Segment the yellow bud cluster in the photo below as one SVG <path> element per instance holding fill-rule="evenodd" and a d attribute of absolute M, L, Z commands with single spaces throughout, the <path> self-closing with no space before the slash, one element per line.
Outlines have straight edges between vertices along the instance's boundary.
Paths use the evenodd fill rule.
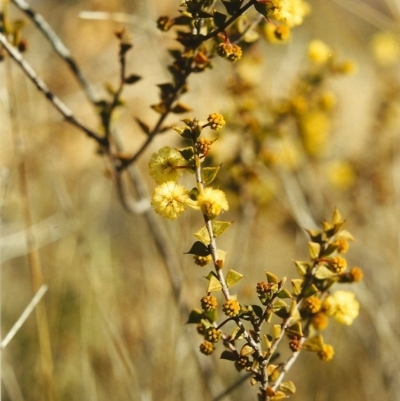
<path fill-rule="evenodd" d="M 225 302 L 223 306 L 223 312 L 229 317 L 234 317 L 238 315 L 240 311 L 240 305 L 238 301 L 236 300 L 230 299 Z"/>
<path fill-rule="evenodd" d="M 241 59 L 242 55 L 242 50 L 239 46 L 235 44 L 225 43 L 223 42 L 218 45 L 217 49 L 217 53 L 219 56 L 224 58 L 230 61 L 235 62 Z"/>
<path fill-rule="evenodd" d="M 215 296 L 209 295 L 201 298 L 201 306 L 203 310 L 207 312 L 210 311 L 215 310 L 217 307 L 217 300 Z"/>

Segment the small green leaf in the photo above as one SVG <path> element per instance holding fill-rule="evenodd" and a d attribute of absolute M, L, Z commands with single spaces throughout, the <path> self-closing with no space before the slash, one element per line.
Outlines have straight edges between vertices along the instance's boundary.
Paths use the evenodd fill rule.
<path fill-rule="evenodd" d="M 191 254 L 199 256 L 207 256 L 211 254 L 209 247 L 207 246 L 203 243 L 199 241 L 196 241 L 192 246 L 190 250 L 184 254 Z"/>
<path fill-rule="evenodd" d="M 238 340 L 243 339 L 243 337 L 244 329 L 242 328 L 236 327 L 233 331 L 231 335 L 231 339 L 234 340 Z"/>
<path fill-rule="evenodd" d="M 207 317 L 208 321 L 213 322 L 217 321 L 218 316 L 218 312 L 217 309 L 215 309 L 213 310 L 204 312 L 204 315 Z"/>
<path fill-rule="evenodd" d="M 203 318 L 203 313 L 202 311 L 198 309 L 195 309 L 191 311 L 188 318 L 187 324 L 199 324 Z"/>
<path fill-rule="evenodd" d="M 161 84 L 157 85 L 159 88 L 161 92 L 161 99 L 167 99 L 174 93 L 175 89 L 173 84 L 171 83 L 163 83 L 165 84 Z M 179 53 L 178 52 L 180 58 L 181 55 L 179 51 Z"/>
<path fill-rule="evenodd" d="M 285 392 L 286 393 L 295 394 L 296 390 L 295 384 L 291 381 L 285 381 L 287 382 L 283 382 L 279 385 L 279 389 Z"/>
<path fill-rule="evenodd" d="M 304 335 L 302 330 L 302 326 L 300 322 L 296 322 L 296 323 L 289 327 L 286 331 L 286 333 L 290 336 L 294 336 L 303 337 Z"/>
<path fill-rule="evenodd" d="M 315 242 L 321 243 L 322 241 L 322 235 L 321 231 L 314 229 L 305 229 L 305 230 L 309 236 L 312 241 Z"/>
<path fill-rule="evenodd" d="M 227 16 L 226 15 L 221 13 L 217 11 L 214 11 L 214 13 L 213 17 L 215 25 L 219 27 L 222 26 L 225 22 L 227 18 Z"/>
<path fill-rule="evenodd" d="M 311 266 L 310 263 L 299 261 L 294 261 L 296 268 L 297 271 L 300 276 L 305 276 L 309 270 Z"/>
<path fill-rule="evenodd" d="M 271 397 L 271 401 L 279 401 L 288 398 L 286 394 L 282 391 L 276 391 Z M 258 4 L 257 2 L 256 4 Z"/>
<path fill-rule="evenodd" d="M 226 277 L 226 283 L 228 287 L 229 288 L 233 287 L 236 284 L 243 278 L 243 275 L 233 270 L 229 270 Z"/>
<path fill-rule="evenodd" d="M 275 300 L 272 307 L 272 310 L 275 314 L 278 311 L 282 310 L 280 309 L 285 309 L 286 311 L 287 306 L 286 302 L 280 299 L 275 299 Z"/>
<path fill-rule="evenodd" d="M 272 343 L 272 337 L 268 335 L 264 334 L 263 333 L 263 338 L 266 348 L 269 349 L 271 347 Z"/>
<path fill-rule="evenodd" d="M 208 185 L 209 184 L 213 182 L 220 168 L 220 166 L 216 167 L 208 167 L 202 168 L 201 173 L 203 183 Z"/>
<path fill-rule="evenodd" d="M 318 258 L 321 249 L 321 245 L 319 243 L 313 242 L 308 242 L 308 246 L 309 254 L 312 260 Z"/>
<path fill-rule="evenodd" d="M 279 337 L 281 335 L 282 331 L 282 326 L 278 324 L 275 324 L 273 327 L 274 337 L 275 339 Z"/>
<path fill-rule="evenodd" d="M 305 298 L 307 298 L 319 292 L 318 288 L 313 284 L 311 284 L 311 285 L 307 287 L 303 294 Z"/>
<path fill-rule="evenodd" d="M 279 281 L 278 277 L 271 273 L 267 271 L 265 271 L 265 275 L 266 273 L 268 283 L 273 283 L 278 284 L 279 282 Z"/>
<path fill-rule="evenodd" d="M 341 214 L 337 208 L 335 208 L 333 213 L 332 222 L 334 225 L 338 224 L 343 223 L 343 219 L 341 215 Z"/>
<path fill-rule="evenodd" d="M 226 9 L 229 15 L 233 15 L 239 11 L 241 2 L 236 1 L 232 1 L 222 0 L 222 2 Z"/>
<path fill-rule="evenodd" d="M 292 298 L 292 296 L 290 292 L 286 289 L 285 288 L 283 289 L 282 290 L 277 293 L 279 294 L 277 294 L 279 298 L 283 299 L 288 298 Z"/>
<path fill-rule="evenodd" d="M 209 278 L 209 284 L 207 290 L 207 292 L 217 292 L 221 290 L 222 288 L 222 286 L 217 278 L 213 275 L 212 274 Z"/>
<path fill-rule="evenodd" d="M 176 114 L 180 114 L 192 111 L 192 109 L 188 106 L 182 103 L 178 103 L 171 109 L 171 113 L 172 112 Z"/>
<path fill-rule="evenodd" d="M 149 106 L 153 109 L 153 110 L 160 114 L 165 114 L 167 111 L 167 109 L 164 103 L 162 101 L 161 103 Z"/>
<path fill-rule="evenodd" d="M 231 222 L 221 221 L 213 221 L 212 224 L 214 236 L 216 238 L 220 237 L 229 227 L 232 223 Z M 205 226 L 197 232 L 194 234 L 199 240 L 206 244 L 209 244 L 210 242 L 208 231 Z"/>
<path fill-rule="evenodd" d="M 263 3 L 255 2 L 254 7 L 259 13 L 265 17 L 269 16 L 268 15 L 269 7 L 267 3 Z"/>
<path fill-rule="evenodd" d="M 337 250 L 338 246 L 338 245 L 330 243 L 325 250 L 324 249 L 320 256 L 322 257 L 324 256 L 328 256 L 330 255 Z"/>
<path fill-rule="evenodd" d="M 150 135 L 150 127 L 145 123 L 139 119 L 140 118 L 135 117 L 135 120 L 138 124 L 144 133 L 148 135 L 149 133 Z"/>
<path fill-rule="evenodd" d="M 229 227 L 232 223 L 233 222 L 221 221 L 213 221 L 212 223 L 213 231 L 215 238 L 217 238 L 221 236 Z"/>
<path fill-rule="evenodd" d="M 133 84 L 140 80 L 141 78 L 140 76 L 133 74 L 130 75 L 124 78 L 124 83 L 129 84 Z"/>
<path fill-rule="evenodd" d="M 238 358 L 237 354 L 227 350 L 226 350 L 221 353 L 220 359 L 232 361 L 236 361 Z"/>
<path fill-rule="evenodd" d="M 315 336 L 306 340 L 302 346 L 302 349 L 313 352 L 318 352 L 323 350 L 324 343 L 323 338 L 321 335 L 316 335 L 318 336 Z"/>
<path fill-rule="evenodd" d="M 188 146 L 190 147 L 181 148 L 183 149 L 178 149 L 179 152 L 186 161 L 190 161 L 192 158 L 194 154 L 194 151 L 192 146 Z"/>
<path fill-rule="evenodd" d="M 324 265 L 320 265 L 317 269 L 314 277 L 320 280 L 328 279 L 333 277 L 336 276 L 336 273 L 334 273 L 330 270 Z"/>
<path fill-rule="evenodd" d="M 252 309 L 257 317 L 260 318 L 262 317 L 263 313 L 263 307 L 262 309 L 259 305 L 253 304 L 255 305 L 251 305 Z"/>
<path fill-rule="evenodd" d="M 303 279 L 293 279 L 291 280 L 292 286 L 292 291 L 294 296 L 296 296 L 300 295 L 302 290 L 302 286 L 304 281 Z"/>
<path fill-rule="evenodd" d="M 241 348 L 240 353 L 241 356 L 247 356 L 251 355 L 256 351 L 252 347 L 246 344 Z"/>

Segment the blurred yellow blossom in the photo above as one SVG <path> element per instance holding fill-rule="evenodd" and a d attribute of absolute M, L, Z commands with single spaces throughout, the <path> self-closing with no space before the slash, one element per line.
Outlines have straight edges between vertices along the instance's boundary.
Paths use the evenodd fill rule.
<path fill-rule="evenodd" d="M 333 315 L 336 320 L 340 323 L 347 325 L 351 325 L 359 313 L 359 309 L 360 305 L 356 299 L 354 293 L 347 291 L 337 291 L 332 295 L 327 297 L 324 301 L 322 307 L 328 315 Z"/>
<path fill-rule="evenodd" d="M 395 36 L 388 32 L 380 32 L 375 34 L 372 38 L 371 43 L 371 48 L 374 56 L 378 63 L 384 66 L 391 66 L 395 64 L 399 61 L 400 57 L 400 42 Z"/>
<path fill-rule="evenodd" d="M 304 17 L 309 13 L 310 9 L 310 5 L 302 0 L 270 0 L 268 4 L 269 4 L 269 9 L 268 16 L 276 21 L 280 21 L 286 24 L 287 26 L 292 27 L 302 24 Z"/>
<path fill-rule="evenodd" d="M 291 28 L 286 25 L 277 25 L 270 22 L 267 22 L 264 26 L 264 31 L 265 37 L 269 42 L 274 43 L 285 43 L 289 40 L 291 31 L 290 29 Z"/>
<path fill-rule="evenodd" d="M 314 62 L 318 64 L 324 64 L 330 59 L 332 55 L 332 51 L 323 41 L 319 40 L 314 40 L 309 43 L 308 50 L 308 57 Z"/>
<path fill-rule="evenodd" d="M 340 160 L 329 163 L 327 167 L 327 175 L 329 180 L 333 185 L 339 189 L 344 190 L 348 189 L 354 182 L 355 178 L 355 173 L 352 167 L 348 162 Z"/>
<path fill-rule="evenodd" d="M 330 120 L 329 116 L 325 113 L 321 111 L 316 110 L 305 114 L 301 116 L 300 121 L 300 130 L 305 148 L 308 153 L 312 156 L 320 156 L 324 149 L 325 149 L 328 138 L 330 127 Z"/>

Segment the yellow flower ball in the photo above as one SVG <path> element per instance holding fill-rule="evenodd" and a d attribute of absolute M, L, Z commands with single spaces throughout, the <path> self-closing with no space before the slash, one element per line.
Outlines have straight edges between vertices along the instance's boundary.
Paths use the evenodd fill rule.
<path fill-rule="evenodd" d="M 185 170 L 184 168 L 187 164 L 186 160 L 182 156 L 179 151 L 175 149 L 168 146 L 165 146 L 153 154 L 150 159 L 149 164 L 150 175 L 153 177 L 157 184 L 161 184 L 168 181 L 177 181 L 183 174 Z"/>
<path fill-rule="evenodd" d="M 197 202 L 204 215 L 206 215 L 209 219 L 213 219 L 217 217 L 223 210 L 227 211 L 229 208 L 228 202 L 226 196 L 224 192 L 218 189 L 214 189 L 209 187 L 204 189 L 203 193 L 198 196 Z"/>
<path fill-rule="evenodd" d="M 152 199 L 151 204 L 155 211 L 163 217 L 169 219 L 174 220 L 178 218 L 186 209 L 191 200 L 188 194 L 188 190 L 183 186 L 173 181 L 168 181 L 156 187 L 154 190 Z"/>

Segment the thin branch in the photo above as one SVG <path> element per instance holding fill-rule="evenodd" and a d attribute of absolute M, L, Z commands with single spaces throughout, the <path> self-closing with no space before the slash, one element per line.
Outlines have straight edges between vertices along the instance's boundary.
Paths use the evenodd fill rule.
<path fill-rule="evenodd" d="M 64 59 L 79 82 L 92 105 L 97 103 L 96 95 L 93 92 L 90 85 L 84 77 L 76 62 L 72 57 L 70 52 L 52 28 L 43 17 L 43 16 L 32 9 L 28 3 L 23 0 L 10 0 L 30 18 L 49 41 L 58 55 Z"/>
<path fill-rule="evenodd" d="M 34 309 L 48 289 L 48 285 L 42 285 L 37 292 L 23 312 L 19 318 L 10 330 L 1 343 L 0 348 L 3 349 L 8 345 L 11 340 L 16 334 L 30 315 Z"/>
<path fill-rule="evenodd" d="M 0 42 L 8 53 L 18 64 L 26 75 L 64 117 L 66 121 L 83 131 L 87 136 L 95 140 L 100 145 L 104 147 L 108 147 L 108 140 L 86 127 L 85 125 L 75 118 L 72 112 L 58 97 L 53 94 L 45 83 L 39 77 L 30 65 L 14 47 L 10 44 L 5 36 L 0 32 Z"/>

